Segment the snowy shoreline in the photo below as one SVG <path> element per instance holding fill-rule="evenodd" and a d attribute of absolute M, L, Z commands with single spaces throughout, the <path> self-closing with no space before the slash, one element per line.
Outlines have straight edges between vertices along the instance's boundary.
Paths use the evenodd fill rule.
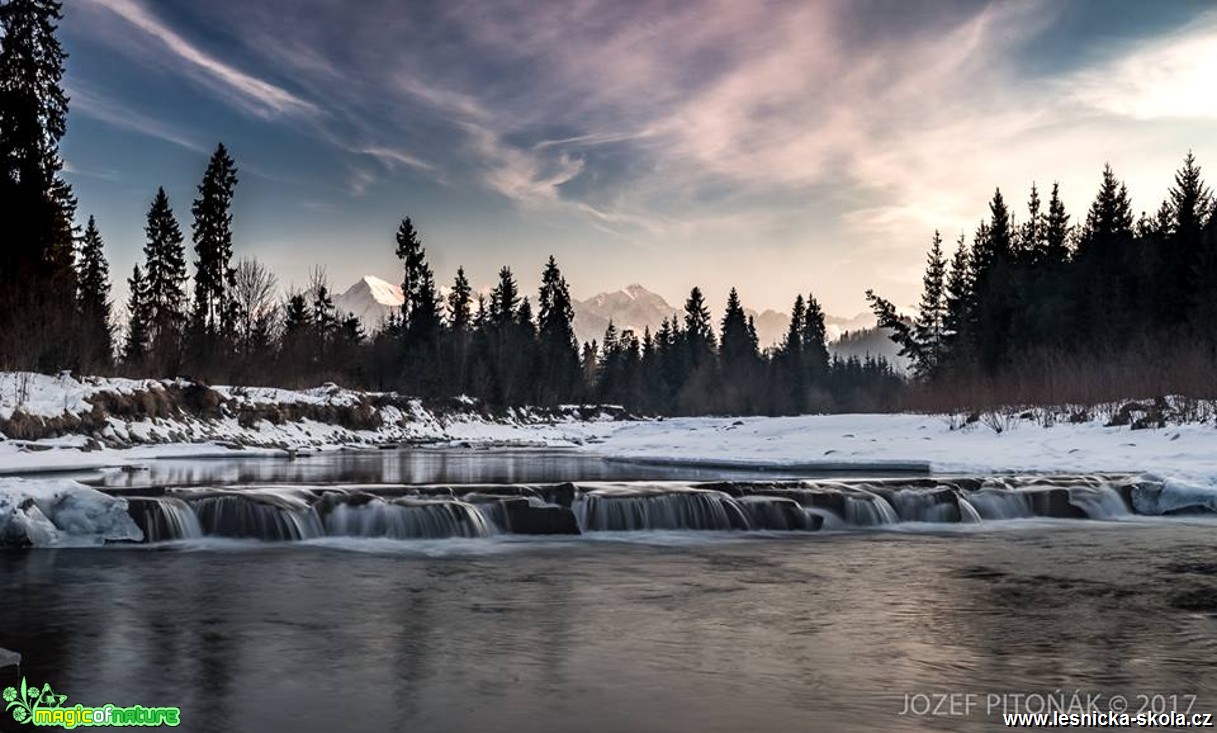
<path fill-rule="evenodd" d="M 693 467 L 833 471 L 860 470 L 945 473 L 1147 473 L 1208 484 L 1217 483 L 1217 429 L 1208 421 L 1138 429 L 1097 416 L 1078 422 L 1060 421 L 1045 427 L 1033 419 L 1008 419 L 998 431 L 980 421 L 966 423 L 953 416 L 910 414 L 855 414 L 782 417 L 627 419 L 619 408 L 570 406 L 551 411 L 510 409 L 494 414 L 480 411 L 471 400 L 456 400 L 441 410 L 392 394 L 359 392 L 330 385 L 308 390 L 197 386 L 175 380 L 166 381 L 59 377 L 20 373 L 0 373 L 0 476 L 130 466 L 162 458 L 232 458 L 415 445 L 574 448 L 612 460 Z M 5 434 L 7 426 L 54 426 L 56 435 L 31 440 Z"/>

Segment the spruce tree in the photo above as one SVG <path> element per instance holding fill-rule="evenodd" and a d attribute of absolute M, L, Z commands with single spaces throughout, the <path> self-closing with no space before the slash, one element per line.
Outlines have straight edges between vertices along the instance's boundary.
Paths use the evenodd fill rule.
<path fill-rule="evenodd" d="M 727 302 L 720 328 L 721 334 L 721 345 L 720 358 L 725 370 L 732 376 L 741 377 L 757 356 L 757 343 L 753 340 L 754 336 L 749 330 L 747 319 L 736 289 L 732 288 L 729 293 Z"/>
<path fill-rule="evenodd" d="M 180 358 L 180 340 L 185 317 L 186 258 L 181 231 L 164 190 L 160 188 L 150 208 L 145 229 L 147 240 L 144 248 L 150 319 L 151 351 L 157 367 L 162 373 L 176 369 Z"/>
<path fill-rule="evenodd" d="M 453 285 L 447 298 L 448 320 L 449 328 L 454 334 L 467 334 L 473 325 L 472 300 L 472 289 L 462 266 L 457 271 Z"/>
<path fill-rule="evenodd" d="M 128 326 L 123 348 L 122 359 L 129 369 L 140 369 L 148 355 L 151 337 L 152 309 L 147 281 L 137 263 L 133 270 L 132 276 L 128 279 L 129 294 L 128 307 Z"/>
<path fill-rule="evenodd" d="M 538 365 L 538 398 L 542 404 L 550 404 L 563 399 L 571 399 L 576 393 L 579 380 L 579 355 L 573 326 L 574 310 L 569 288 L 556 263 L 555 258 L 551 255 L 544 269 L 538 297 L 539 310 L 538 315 L 539 358 Z"/>
<path fill-rule="evenodd" d="M 438 292 L 435 284 L 433 271 L 427 261 L 420 237 L 411 220 L 408 216 L 402 220 L 396 235 L 396 254 L 403 264 L 403 278 L 402 287 L 404 299 L 402 309 L 404 335 L 407 349 L 418 347 L 430 351 L 438 341 L 442 327 Z"/>
<path fill-rule="evenodd" d="M 695 368 L 713 358 L 716 343 L 711 324 L 711 318 L 702 293 L 699 287 L 693 286 L 684 306 L 684 331 L 691 367 Z"/>
<path fill-rule="evenodd" d="M 90 215 L 81 243 L 78 270 L 78 293 L 77 302 L 81 318 L 78 330 L 82 338 L 82 356 L 85 366 L 106 369 L 113 359 L 113 343 L 112 338 L 109 269 L 103 250 L 104 246 L 94 218 Z"/>
<path fill-rule="evenodd" d="M 829 364 L 829 357 L 827 349 L 827 336 L 824 313 L 822 309 L 814 295 L 809 294 L 806 303 L 803 328 L 802 345 L 804 361 L 811 380 L 816 383 L 822 383 L 827 375 Z"/>
<path fill-rule="evenodd" d="M 1125 185 L 1117 179 L 1108 164 L 1104 169 L 1100 190 L 1089 210 L 1079 240 L 1074 269 L 1074 330 L 1077 337 L 1095 346 L 1107 346 L 1124 339 L 1140 314 L 1137 279 L 1139 262 L 1136 256 L 1131 203 Z"/>
<path fill-rule="evenodd" d="M 943 359 L 946 346 L 947 316 L 946 263 L 941 249 L 942 240 L 939 232 L 935 230 L 923 280 L 923 289 L 917 317 L 913 325 L 913 333 L 918 343 L 918 360 L 914 366 L 915 372 L 922 378 L 930 378 Z"/>
<path fill-rule="evenodd" d="M 519 293 L 515 278 L 510 268 L 505 266 L 500 269 L 498 282 L 491 292 L 489 308 L 489 317 L 491 322 L 497 326 L 502 327 L 514 321 L 519 305 Z"/>
<path fill-rule="evenodd" d="M 1169 192 L 1169 205 L 1171 230 L 1166 238 L 1165 245 L 1163 275 L 1157 283 L 1158 294 L 1164 301 L 1165 320 L 1169 323 L 1178 323 L 1190 318 L 1194 319 L 1199 294 L 1204 290 L 1201 257 L 1204 241 L 1205 230 L 1213 211 L 1213 195 L 1203 180 L 1200 168 L 1190 151 L 1175 176 L 1175 182 Z"/>
<path fill-rule="evenodd" d="M 234 324 L 231 292 L 235 284 L 235 269 L 231 266 L 232 250 L 232 223 L 231 204 L 238 179 L 236 166 L 222 142 L 211 157 L 192 207 L 194 248 L 196 253 L 192 326 L 197 335 L 210 339 L 231 332 Z"/>
<path fill-rule="evenodd" d="M 0 362 L 49 370 L 73 365 L 72 343 L 62 336 L 72 330 L 76 297 L 73 220 L 76 203 L 69 186 L 62 178 L 63 163 L 59 155 L 59 143 L 66 130 L 68 101 L 61 84 L 66 56 L 56 38 L 57 22 L 62 18 L 59 0 L 8 0 L 0 6 L 0 219 L 5 225 L 4 241 L 0 249 Z"/>
<path fill-rule="evenodd" d="M 1038 263 L 1057 267 L 1062 266 L 1068 261 L 1070 254 L 1069 239 L 1072 231 L 1069 222 L 1070 218 L 1059 195 L 1059 184 L 1054 183 L 1050 200 L 1048 213 L 1043 227 L 1042 250 L 1036 259 Z"/>
<path fill-rule="evenodd" d="M 1033 265 L 1037 264 L 1044 251 L 1044 217 L 1041 211 L 1041 203 L 1037 187 L 1033 182 L 1028 201 L 1028 218 L 1020 228 L 1017 243 L 1015 260 L 1024 265 Z"/>

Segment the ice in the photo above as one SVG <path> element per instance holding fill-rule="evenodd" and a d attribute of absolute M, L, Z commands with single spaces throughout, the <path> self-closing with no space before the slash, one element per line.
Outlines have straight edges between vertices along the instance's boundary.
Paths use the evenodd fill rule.
<path fill-rule="evenodd" d="M 44 479 L 32 480 L 5 478 L 0 480 L 0 545 L 32 545 L 37 547 L 95 545 L 110 541 L 142 541 L 143 534 L 127 512 L 127 503 L 124 499 L 113 497 L 74 481 L 58 479 Z"/>
<path fill-rule="evenodd" d="M 1139 513 L 1153 515 L 1190 510 L 1204 510 L 1217 512 L 1217 486 L 1178 478 L 1169 478 L 1164 481 L 1160 490 L 1149 488 L 1139 488 L 1134 490 L 1132 495 L 1134 506 Z"/>

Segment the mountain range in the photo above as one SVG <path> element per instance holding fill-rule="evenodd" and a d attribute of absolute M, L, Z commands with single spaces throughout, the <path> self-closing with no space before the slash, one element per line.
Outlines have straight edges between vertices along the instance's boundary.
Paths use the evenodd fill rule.
<path fill-rule="evenodd" d="M 618 332 L 629 329 L 640 335 L 648 328 L 655 334 L 665 318 L 679 317 L 681 308 L 670 304 L 666 299 L 638 284 L 632 284 L 620 290 L 600 293 L 585 300 L 574 300 L 574 330 L 579 342 L 601 340 L 611 319 Z M 403 296 L 400 286 L 369 274 L 333 299 L 338 311 L 355 314 L 369 333 L 379 330 L 392 313 L 401 307 Z M 747 314 L 754 319 L 761 348 L 779 345 L 789 324 L 789 314 L 767 309 L 759 313 L 748 309 Z M 875 329 L 875 318 L 867 312 L 848 318 L 826 315 L 825 322 L 830 344 L 838 341 L 843 333 Z M 896 353 L 889 340 L 876 333 L 879 338 L 856 340 L 849 344 L 852 348 L 842 350 L 843 355 L 865 355 L 853 352 L 860 346 L 869 354 L 891 357 Z M 446 289 L 441 289 L 441 295 L 446 295 Z"/>

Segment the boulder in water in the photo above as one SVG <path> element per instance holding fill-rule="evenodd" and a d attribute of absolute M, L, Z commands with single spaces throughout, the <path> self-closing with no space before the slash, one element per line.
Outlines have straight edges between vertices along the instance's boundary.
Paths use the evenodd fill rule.
<path fill-rule="evenodd" d="M 1089 518 L 1085 511 L 1071 503 L 1069 490 L 1064 488 L 1054 488 L 1046 490 L 1037 490 L 1029 491 L 1034 512 L 1037 516 L 1057 518 L 1082 519 Z"/>
<path fill-rule="evenodd" d="M 576 535 L 581 534 L 575 515 L 567 507 L 535 507 L 521 501 L 505 502 L 506 521 L 509 531 L 515 534 L 534 535 Z"/>

